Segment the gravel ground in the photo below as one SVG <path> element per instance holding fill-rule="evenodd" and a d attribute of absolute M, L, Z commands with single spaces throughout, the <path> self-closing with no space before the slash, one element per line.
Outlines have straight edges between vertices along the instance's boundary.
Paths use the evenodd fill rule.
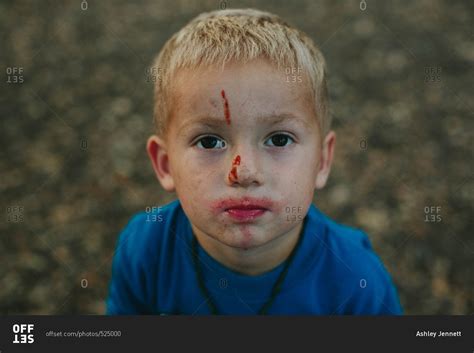
<path fill-rule="evenodd" d="M 151 131 L 152 85 L 146 81 L 145 70 L 168 37 L 198 13 L 219 8 L 219 1 L 87 1 L 3 1 L 0 5 L 2 92 L 0 97 L 2 156 L 0 160 L 3 220 L 0 224 L 0 314 L 103 314 L 116 238 L 132 213 L 173 200 L 175 195 L 165 193 L 155 179 L 145 152 L 145 141 Z M 377 251 L 394 279 L 406 314 L 470 314 L 474 313 L 473 238 L 473 117 L 474 1 L 401 1 L 367 2 L 311 1 L 288 2 L 282 1 L 227 1 L 226 7 L 253 7 L 277 13 L 306 32 L 319 44 L 328 62 L 334 127 L 338 135 L 336 162 L 327 188 L 315 194 L 315 205 L 340 222 L 365 229 Z"/>

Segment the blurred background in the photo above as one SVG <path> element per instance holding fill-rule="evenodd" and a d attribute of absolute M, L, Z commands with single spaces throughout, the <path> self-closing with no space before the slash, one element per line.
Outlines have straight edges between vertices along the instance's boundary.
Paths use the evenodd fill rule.
<path fill-rule="evenodd" d="M 147 69 L 166 40 L 197 14 L 221 8 L 252 7 L 276 13 L 311 36 L 327 58 L 334 128 L 337 133 L 336 159 L 328 186 L 315 194 L 314 203 L 326 214 L 344 224 L 364 229 L 395 282 L 406 314 L 474 314 L 473 169 L 473 120 L 474 2 L 470 1 L 268 1 L 192 1 L 184 0 L 44 1 L 4 0 L 0 4 L 1 148 L 0 297 L 0 314 L 104 314 L 112 258 L 118 234 L 132 214 L 155 205 L 163 205 L 175 199 L 175 195 L 164 192 L 156 180 L 145 151 L 146 138 L 152 133 L 152 85 Z"/>

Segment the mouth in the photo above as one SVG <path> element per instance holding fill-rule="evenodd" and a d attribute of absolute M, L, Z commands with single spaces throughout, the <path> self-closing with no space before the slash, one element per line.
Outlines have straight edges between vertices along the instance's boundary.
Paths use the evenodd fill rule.
<path fill-rule="evenodd" d="M 261 216 L 267 211 L 266 209 L 258 208 L 230 208 L 224 211 L 231 217 L 238 220 L 252 220 Z"/>
<path fill-rule="evenodd" d="M 226 199 L 221 201 L 217 203 L 216 208 L 228 216 L 236 220 L 243 221 L 250 221 L 262 216 L 273 208 L 273 201 L 267 198 L 255 198 L 245 197 L 247 198 L 235 199 Z"/>

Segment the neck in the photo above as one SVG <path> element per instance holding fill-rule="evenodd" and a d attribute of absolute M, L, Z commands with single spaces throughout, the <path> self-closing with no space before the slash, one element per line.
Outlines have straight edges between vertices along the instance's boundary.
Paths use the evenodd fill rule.
<path fill-rule="evenodd" d="M 298 225 L 293 228 L 288 232 L 262 245 L 257 247 L 246 249 L 238 248 L 229 246 L 210 236 L 196 228 L 192 225 L 193 232 L 201 246 L 216 260 L 225 266 L 237 272 L 248 275 L 256 276 L 269 271 L 276 267 L 286 260 L 296 245 L 302 230 L 303 222 L 299 222 Z"/>

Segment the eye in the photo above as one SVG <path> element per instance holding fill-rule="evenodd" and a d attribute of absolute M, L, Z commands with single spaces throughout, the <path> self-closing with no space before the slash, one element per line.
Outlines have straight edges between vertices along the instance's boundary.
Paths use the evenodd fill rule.
<path fill-rule="evenodd" d="M 280 134 L 276 134 L 270 137 L 267 141 L 271 141 L 272 145 L 276 147 L 282 147 L 286 146 L 288 141 L 291 140 L 292 142 L 296 142 L 295 141 L 291 136 L 287 134 L 283 134 L 279 133 Z"/>
<path fill-rule="evenodd" d="M 209 149 L 216 149 L 213 147 L 220 146 L 217 148 L 224 148 L 226 145 L 225 141 L 221 139 L 214 136 L 204 136 L 197 141 L 196 144 L 198 148 Z"/>

